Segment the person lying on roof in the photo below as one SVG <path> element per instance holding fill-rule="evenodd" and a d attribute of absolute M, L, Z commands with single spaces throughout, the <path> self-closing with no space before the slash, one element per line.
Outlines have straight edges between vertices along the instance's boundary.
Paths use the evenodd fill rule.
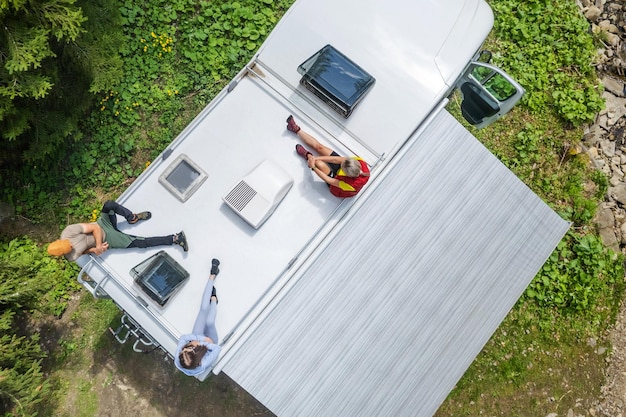
<path fill-rule="evenodd" d="M 309 167 L 324 181 L 328 184 L 331 193 L 336 196 L 342 198 L 352 197 L 358 193 L 364 185 L 368 182 L 370 175 L 369 167 L 365 161 L 359 157 L 352 157 L 350 158 L 341 156 L 331 149 L 323 145 L 311 135 L 300 128 L 296 123 L 292 115 L 287 118 L 287 129 L 297 135 L 304 143 L 315 151 L 320 156 L 315 156 L 308 150 L 300 144 L 296 145 L 296 152 L 306 160 Z"/>
<path fill-rule="evenodd" d="M 212 259 L 212 267 L 205 288 L 202 298 L 200 310 L 195 320 L 191 334 L 185 334 L 180 337 L 174 357 L 175 367 L 188 376 L 194 376 L 199 375 L 211 368 L 217 359 L 221 349 L 218 343 L 218 337 L 215 322 L 218 301 L 214 284 L 215 279 L 219 271 L 218 267 L 220 263 L 218 259 Z"/>
<path fill-rule="evenodd" d="M 60 239 L 49 244 L 47 250 L 50 255 L 57 256 L 63 256 L 70 261 L 75 261 L 84 254 L 100 255 L 109 249 L 142 248 L 165 245 L 180 245 L 186 253 L 188 249 L 188 244 L 183 231 L 175 234 L 159 237 L 142 237 L 125 234 L 117 229 L 117 215 L 123 216 L 129 224 L 133 224 L 151 218 L 151 213 L 146 211 L 136 214 L 114 201 L 109 200 L 104 203 L 99 219 L 95 222 L 89 223 L 80 223 L 69 225 L 62 231 Z"/>

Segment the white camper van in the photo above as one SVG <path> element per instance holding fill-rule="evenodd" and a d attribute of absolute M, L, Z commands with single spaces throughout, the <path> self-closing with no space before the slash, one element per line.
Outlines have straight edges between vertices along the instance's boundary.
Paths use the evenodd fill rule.
<path fill-rule="evenodd" d="M 211 372 L 224 372 L 278 416 L 432 416 L 570 227 L 478 142 L 445 108 L 450 94 L 458 88 L 463 96 L 462 113 L 473 126 L 483 127 L 507 112 L 523 94 L 523 89 L 499 69 L 475 59 L 494 22 L 492 12 L 484 0 L 296 0 L 250 62 L 117 200 L 135 211 L 150 210 L 153 218 L 132 227 L 132 234 L 150 236 L 181 228 L 187 234 L 189 252 L 173 248 L 134 249 L 81 257 L 79 281 L 97 298 L 111 298 L 124 313 L 121 327 L 113 332 L 119 341 L 133 343 L 136 350 L 158 347 L 173 356 L 180 334 L 190 333 L 214 257 L 222 262 L 216 284 L 219 296 L 217 327 L 222 352 Z M 337 199 L 295 151 L 297 137 L 286 129 L 285 119 L 292 113 L 300 126 L 341 155 L 358 155 L 370 165 L 371 179 L 355 198 Z"/>

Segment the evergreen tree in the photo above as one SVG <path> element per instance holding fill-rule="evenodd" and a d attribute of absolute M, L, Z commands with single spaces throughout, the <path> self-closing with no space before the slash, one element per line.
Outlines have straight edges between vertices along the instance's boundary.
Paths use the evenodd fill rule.
<path fill-rule="evenodd" d="M 69 139 L 80 140 L 79 122 L 87 113 L 93 101 L 93 94 L 112 87 L 121 75 L 121 60 L 117 54 L 120 36 L 118 7 L 115 0 L 104 0 L 86 1 L 82 4 L 74 0 L 0 0 L 0 118 L 0 143 L 4 151 L 0 154 L 0 167 L 14 171 L 19 169 L 24 161 L 30 164 L 40 164 L 56 154 Z"/>

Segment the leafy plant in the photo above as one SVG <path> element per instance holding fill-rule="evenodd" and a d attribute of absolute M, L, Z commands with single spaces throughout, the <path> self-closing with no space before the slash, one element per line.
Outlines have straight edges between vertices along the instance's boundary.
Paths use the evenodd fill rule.
<path fill-rule="evenodd" d="M 578 125 L 591 121 L 604 106 L 601 87 L 596 78 L 592 63 L 596 53 L 592 36 L 589 32 L 589 24 L 579 11 L 574 1 L 550 2 L 542 0 L 531 0 L 522 2 L 514 0 L 490 0 L 490 4 L 497 16 L 494 28 L 498 51 L 506 51 L 506 54 L 494 54 L 494 61 L 508 70 L 527 91 L 523 102 L 534 112 L 542 112 L 548 107 L 553 107 L 557 114 L 566 121 Z"/>
<path fill-rule="evenodd" d="M 27 334 L 21 330 L 19 324 L 24 318 L 25 312 L 37 310 L 41 313 L 58 315 L 65 309 L 69 295 L 79 287 L 73 278 L 77 272 L 74 267 L 45 255 L 35 243 L 27 239 L 17 239 L 0 246 L 0 410 L 4 416 L 34 416 L 36 412 L 36 405 L 49 394 L 50 387 L 41 370 L 41 364 L 45 354 L 40 347 L 38 334 Z"/>
<path fill-rule="evenodd" d="M 528 288 L 524 296 L 535 301 L 542 307 L 555 307 L 563 311 L 577 312 L 592 310 L 598 307 L 600 303 L 610 302 L 613 298 L 613 294 L 622 294 L 624 284 L 624 270 L 621 262 L 622 257 L 605 248 L 598 238 L 590 234 L 582 235 L 570 232 L 559 244 Z"/>

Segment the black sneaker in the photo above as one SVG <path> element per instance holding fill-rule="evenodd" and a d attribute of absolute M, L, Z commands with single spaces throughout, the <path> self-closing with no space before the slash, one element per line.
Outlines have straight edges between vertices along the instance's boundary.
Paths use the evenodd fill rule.
<path fill-rule="evenodd" d="M 174 243 L 182 247 L 185 253 L 189 250 L 188 245 L 184 231 L 182 231 L 174 235 Z"/>
<path fill-rule="evenodd" d="M 127 223 L 131 224 L 134 224 L 142 220 L 148 220 L 152 217 L 151 212 L 147 211 L 142 212 L 133 214 L 133 218 Z"/>
<path fill-rule="evenodd" d="M 216 295 L 216 289 L 214 285 L 212 289 L 211 297 L 215 297 L 216 301 L 216 304 L 220 302 L 219 301 Z"/>
<path fill-rule="evenodd" d="M 217 275 L 219 274 L 219 270 L 218 266 L 220 265 L 220 261 L 217 259 L 213 258 L 212 261 L 212 265 L 211 272 L 210 270 L 211 275 Z"/>

